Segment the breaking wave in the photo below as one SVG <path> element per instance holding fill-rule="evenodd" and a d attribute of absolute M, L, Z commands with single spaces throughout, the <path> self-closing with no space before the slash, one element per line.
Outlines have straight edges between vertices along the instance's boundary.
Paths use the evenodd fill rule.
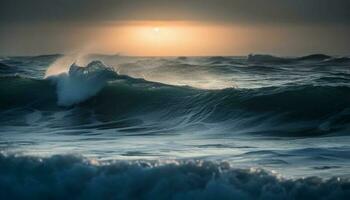
<path fill-rule="evenodd" d="M 115 77 L 115 73 L 112 69 L 107 67 L 103 65 L 101 61 L 94 61 L 83 67 L 77 66 L 75 63 L 70 66 L 68 73 L 64 73 L 54 76 L 47 77 L 56 83 L 57 91 L 58 105 L 68 106 L 79 103 L 93 96 L 105 86 L 107 82 Z"/>

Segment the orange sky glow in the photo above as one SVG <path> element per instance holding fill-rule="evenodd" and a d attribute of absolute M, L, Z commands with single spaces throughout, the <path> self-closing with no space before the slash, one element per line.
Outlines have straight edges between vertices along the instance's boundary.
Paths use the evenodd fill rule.
<path fill-rule="evenodd" d="M 184 56 L 231 55 L 245 55 L 258 52 L 262 53 L 266 52 L 278 54 L 289 54 L 291 49 L 303 49 L 302 54 L 309 49 L 310 54 L 315 47 L 321 47 L 327 45 L 322 39 L 328 37 L 327 33 L 322 34 L 320 29 L 318 39 L 313 39 L 313 32 L 318 31 L 316 27 L 309 28 L 305 26 L 286 27 L 262 26 L 251 26 L 236 24 L 205 23 L 186 21 L 130 21 L 116 24 L 111 23 L 96 27 L 91 31 L 93 39 L 89 38 L 87 41 L 89 48 L 96 52 L 107 53 L 119 53 L 124 55 L 141 56 Z M 301 45 L 299 34 L 303 34 L 303 45 Z M 298 54 L 296 50 L 294 54 Z"/>
<path fill-rule="evenodd" d="M 270 25 L 219 23 L 188 21 L 179 21 L 168 20 L 164 21 L 138 21 L 108 22 L 101 24 L 63 24 L 55 23 L 32 26 L 22 26 L 8 27 L 9 31 L 5 32 L 6 39 L 2 44 L 7 50 L 7 54 L 39 54 L 43 52 L 50 53 L 71 53 L 77 52 L 111 54 L 118 54 L 132 56 L 231 56 L 244 56 L 251 53 L 265 53 L 279 55 L 302 55 L 316 53 L 314 49 L 326 49 L 322 52 L 332 54 L 336 52 L 342 54 L 347 52 L 348 47 L 344 40 L 348 37 L 346 29 L 337 26 L 323 27 L 300 25 Z M 338 36 L 330 41 L 330 35 L 336 31 Z M 19 33 L 22 37 L 11 37 Z M 34 34 L 39 31 L 46 34 Z M 21 44 L 20 46 L 13 44 Z"/>

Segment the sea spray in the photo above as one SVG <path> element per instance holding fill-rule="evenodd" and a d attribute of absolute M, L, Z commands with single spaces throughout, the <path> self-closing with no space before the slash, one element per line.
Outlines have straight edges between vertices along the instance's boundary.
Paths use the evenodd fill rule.
<path fill-rule="evenodd" d="M 68 106 L 79 103 L 89 98 L 94 95 L 105 86 L 106 83 L 113 78 L 116 74 L 112 69 L 107 67 L 100 61 L 94 61 L 83 67 L 81 67 L 74 63 L 69 67 L 69 71 L 66 73 L 62 73 L 58 75 L 47 77 L 50 79 L 56 84 L 57 90 L 58 105 L 64 106 Z"/>
<path fill-rule="evenodd" d="M 48 78 L 48 77 L 57 75 L 65 73 L 68 73 L 69 70 L 71 65 L 74 64 L 83 67 L 85 66 L 93 60 L 87 53 L 83 53 L 86 51 L 83 51 L 79 53 L 75 53 L 67 54 L 58 58 L 48 66 L 47 70 L 46 70 L 44 78 Z"/>

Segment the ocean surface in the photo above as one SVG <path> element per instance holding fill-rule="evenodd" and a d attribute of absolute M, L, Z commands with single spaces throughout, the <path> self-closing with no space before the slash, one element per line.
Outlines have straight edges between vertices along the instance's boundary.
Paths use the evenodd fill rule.
<path fill-rule="evenodd" d="M 28 57 L 0 57 L 0 199 L 350 199 L 350 58 L 316 54 L 300 57 L 283 58 L 267 55 L 252 55 L 240 57 L 131 57 L 115 55 L 48 55 Z"/>

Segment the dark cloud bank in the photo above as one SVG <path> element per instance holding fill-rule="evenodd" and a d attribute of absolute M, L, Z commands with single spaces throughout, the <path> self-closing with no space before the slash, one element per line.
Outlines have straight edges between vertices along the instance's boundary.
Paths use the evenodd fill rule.
<path fill-rule="evenodd" d="M 214 21 L 264 23 L 297 23 L 336 24 L 350 24 L 350 1 L 346 0 L 267 0 L 263 1 L 259 0 L 176 0 L 150 0 L 146 1 L 136 0 L 2 0 L 0 4 L 0 19 L 2 23 L 36 22 L 45 21 L 89 21 L 142 20 L 187 20 Z"/>

